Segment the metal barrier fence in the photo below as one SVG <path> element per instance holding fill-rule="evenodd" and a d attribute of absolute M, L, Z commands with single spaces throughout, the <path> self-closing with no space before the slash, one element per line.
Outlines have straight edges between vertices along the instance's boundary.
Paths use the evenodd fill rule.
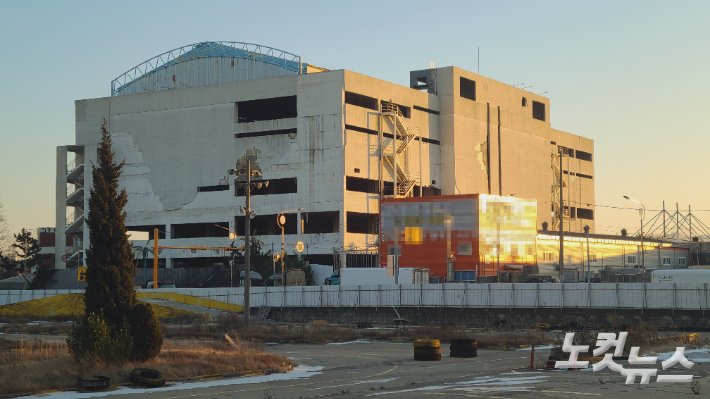
<path fill-rule="evenodd" d="M 503 283 L 483 284 L 448 284 L 349 286 L 263 287 L 252 287 L 251 306 L 289 307 L 430 307 L 485 308 L 562 308 L 706 310 L 709 306 L 709 283 L 599 283 L 595 284 L 573 283 L 507 284 Z M 243 305 L 243 288 L 184 288 L 149 290 L 138 290 L 145 292 L 171 292 L 229 303 Z M 84 292 L 81 290 L 36 290 L 32 291 L 0 291 L 0 306 L 54 295 Z"/>

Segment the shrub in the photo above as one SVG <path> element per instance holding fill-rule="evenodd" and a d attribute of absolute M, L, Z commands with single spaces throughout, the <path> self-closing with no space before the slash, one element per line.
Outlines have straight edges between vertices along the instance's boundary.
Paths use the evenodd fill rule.
<path fill-rule="evenodd" d="M 163 341 L 161 325 L 160 325 L 150 304 L 139 302 L 132 309 L 129 315 L 129 322 L 132 336 L 135 339 L 133 343 L 131 358 L 132 361 L 138 361 L 142 362 L 159 356 Z"/>
<path fill-rule="evenodd" d="M 73 358 L 78 362 L 103 363 L 121 365 L 126 363 L 130 358 L 133 348 L 133 339 L 126 319 L 120 328 L 111 328 L 102 314 L 96 314 L 92 313 L 82 318 L 73 325 L 67 340 L 68 349 Z"/>

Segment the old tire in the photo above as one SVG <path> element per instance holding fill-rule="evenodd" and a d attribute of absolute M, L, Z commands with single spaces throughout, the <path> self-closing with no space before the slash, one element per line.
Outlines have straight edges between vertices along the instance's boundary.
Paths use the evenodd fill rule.
<path fill-rule="evenodd" d="M 434 355 L 441 354 L 441 348 L 427 347 L 419 347 L 414 349 L 414 354 L 427 355 Z"/>
<path fill-rule="evenodd" d="M 474 351 L 455 351 L 453 349 L 450 353 L 450 357 L 465 358 L 477 357 L 477 351 L 473 350 Z"/>
<path fill-rule="evenodd" d="M 459 346 L 464 347 L 473 346 L 477 346 L 477 341 L 474 339 L 451 339 L 451 346 Z"/>
<path fill-rule="evenodd" d="M 429 339 L 417 339 L 419 340 L 415 340 L 413 344 L 414 348 L 423 348 L 425 347 L 440 348 L 440 342 L 439 340 Z"/>
<path fill-rule="evenodd" d="M 421 354 L 415 353 L 414 356 L 414 360 L 417 361 L 440 361 L 441 359 L 441 353 L 433 354 Z"/>
<path fill-rule="evenodd" d="M 156 370 L 145 368 L 138 368 L 131 371 L 130 376 L 130 381 L 136 385 L 151 388 L 161 387 L 161 386 L 165 385 L 166 380 L 164 375 L 160 372 Z"/>

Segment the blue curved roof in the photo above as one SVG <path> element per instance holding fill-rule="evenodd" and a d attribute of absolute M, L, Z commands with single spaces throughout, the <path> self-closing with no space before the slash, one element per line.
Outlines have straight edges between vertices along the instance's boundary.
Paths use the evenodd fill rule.
<path fill-rule="evenodd" d="M 301 57 L 294 54 L 266 46 L 256 44 L 237 42 L 212 42 L 202 42 L 181 47 L 156 56 L 132 68 L 111 82 L 112 89 L 111 94 L 112 96 L 121 94 L 127 88 L 139 80 L 161 71 L 185 62 L 208 58 L 216 58 L 220 59 L 229 58 L 262 63 L 276 67 L 281 71 L 279 77 L 285 73 L 296 74 L 305 73 L 307 64 L 301 64 Z"/>

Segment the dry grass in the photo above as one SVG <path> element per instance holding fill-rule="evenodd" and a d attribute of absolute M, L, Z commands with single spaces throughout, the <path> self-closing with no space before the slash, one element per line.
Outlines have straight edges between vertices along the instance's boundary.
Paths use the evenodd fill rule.
<path fill-rule="evenodd" d="M 476 338 L 480 347 L 491 346 L 500 346 L 537 345 L 550 342 L 543 332 L 492 332 L 488 333 L 476 332 L 463 325 L 429 325 L 415 326 L 402 329 L 360 329 L 349 326 L 326 324 L 285 323 L 283 324 L 253 320 L 249 330 L 244 327 L 241 316 L 234 314 L 228 314 L 215 318 L 214 324 L 199 321 L 188 327 L 163 325 L 164 336 L 175 337 L 202 337 L 217 338 L 225 334 L 238 337 L 245 341 L 268 342 L 322 343 L 360 339 L 379 340 L 403 340 L 412 341 L 416 339 L 437 339 L 445 342 L 457 338 Z"/>
<path fill-rule="evenodd" d="M 259 346 L 236 339 L 236 348 L 222 342 L 186 340 L 175 341 L 166 339 L 160 355 L 154 360 L 141 364 L 131 363 L 121 366 L 109 366 L 98 364 L 78 364 L 68 354 L 65 343 L 47 344 L 38 340 L 14 341 L 0 339 L 0 395 L 5 394 L 43 391 L 41 390 L 77 388 L 77 378 L 89 378 L 95 375 L 104 375 L 112 378 L 112 384 L 128 383 L 130 370 L 137 367 L 145 367 L 158 370 L 165 374 L 168 380 L 221 373 L 242 372 L 253 370 L 265 370 L 283 372 L 288 368 L 289 360 L 284 357 L 268 353 Z"/>

